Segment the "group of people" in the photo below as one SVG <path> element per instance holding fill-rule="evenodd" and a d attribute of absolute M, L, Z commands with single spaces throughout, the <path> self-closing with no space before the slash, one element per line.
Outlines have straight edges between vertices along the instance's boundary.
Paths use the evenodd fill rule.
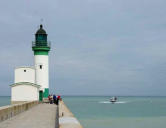
<path fill-rule="evenodd" d="M 59 100 L 61 100 L 61 99 L 60 95 L 55 96 L 57 95 L 49 95 L 48 98 L 50 104 L 54 104 L 58 105 L 59 104 Z"/>

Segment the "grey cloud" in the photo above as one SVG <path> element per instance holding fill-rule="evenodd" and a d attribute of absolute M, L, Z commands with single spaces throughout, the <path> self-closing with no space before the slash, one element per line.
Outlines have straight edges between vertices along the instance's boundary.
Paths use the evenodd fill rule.
<path fill-rule="evenodd" d="M 166 61 L 165 60 L 166 53 L 165 52 L 166 47 L 165 44 L 166 40 L 165 36 L 166 30 L 165 6 L 166 2 L 163 0 L 134 0 L 81 0 L 34 0 L 36 1 L 28 0 L 21 0 L 11 1 L 7 0 L 5 1 L 0 1 L 0 31 L 1 35 L 0 41 L 1 45 L 0 50 L 0 89 L 0 95 L 10 95 L 10 89 L 8 85 L 12 83 L 14 75 L 13 75 L 15 67 L 25 65 L 33 65 L 33 53 L 31 49 L 31 43 L 34 39 L 34 34 L 40 23 L 40 19 L 44 19 L 43 23 L 48 35 L 49 40 L 52 41 L 52 48 L 50 54 L 50 85 L 51 93 L 78 95 L 161 95 L 165 95 L 165 77 L 166 71 L 164 70 Z"/>

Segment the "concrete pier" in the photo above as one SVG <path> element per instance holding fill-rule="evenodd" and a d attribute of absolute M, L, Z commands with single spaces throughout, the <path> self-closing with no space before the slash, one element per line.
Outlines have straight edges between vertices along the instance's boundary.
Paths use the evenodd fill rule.
<path fill-rule="evenodd" d="M 4 121 L 0 123 L 0 128 L 55 128 L 56 126 L 55 124 L 56 120 L 57 106 L 53 104 L 40 104 L 26 111 L 15 116 Z"/>
<path fill-rule="evenodd" d="M 39 102 L 37 101 L 29 101 L 31 102 L 26 102 L 20 103 L 20 102 L 17 104 L 4 106 L 0 107 L 0 122 L 1 122 L 19 114 L 30 109 L 35 106 L 38 105 Z"/>
<path fill-rule="evenodd" d="M 83 128 L 79 122 L 74 116 L 64 103 L 63 101 L 60 101 L 58 106 L 54 104 L 48 104 L 44 103 L 38 104 L 38 102 L 30 102 L 13 105 L 6 106 L 2 107 L 0 107 L 0 120 L 1 118 L 0 124 L 0 128 Z"/>
<path fill-rule="evenodd" d="M 59 128 L 84 128 L 82 126 L 77 119 L 76 119 L 72 113 L 67 107 L 62 100 L 61 102 L 60 100 L 59 107 Z"/>

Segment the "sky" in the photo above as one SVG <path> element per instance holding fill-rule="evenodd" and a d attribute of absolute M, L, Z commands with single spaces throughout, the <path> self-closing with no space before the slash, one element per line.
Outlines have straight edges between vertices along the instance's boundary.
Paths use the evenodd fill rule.
<path fill-rule="evenodd" d="M 33 40 L 34 42 L 34 35 L 41 23 L 42 23 L 48 34 L 48 40 L 51 41 L 51 50 L 49 54 L 50 70 L 50 93 L 54 93 L 62 95 L 113 95 L 136 96 L 166 96 L 166 18 L 165 14 L 166 10 L 165 6 L 166 2 L 165 0 L 13 0 L 1 0 L 0 3 L 0 85 L 0 95 L 10 95 L 10 86 L 14 81 L 14 68 L 21 66 L 34 66 L 34 57 L 31 46 Z"/>

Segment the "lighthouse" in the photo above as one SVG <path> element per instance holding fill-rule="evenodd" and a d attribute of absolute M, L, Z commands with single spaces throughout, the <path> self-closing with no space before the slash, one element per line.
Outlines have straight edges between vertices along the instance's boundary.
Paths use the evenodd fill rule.
<path fill-rule="evenodd" d="M 50 46 L 50 42 L 47 41 L 47 34 L 45 30 L 43 29 L 43 25 L 40 25 L 40 27 L 35 34 L 35 40 L 36 41 L 32 42 L 32 49 L 34 53 L 34 59 L 35 75 L 35 84 L 40 85 L 39 94 L 39 100 L 42 100 L 43 98 L 47 98 L 49 94 L 49 56 Z"/>

